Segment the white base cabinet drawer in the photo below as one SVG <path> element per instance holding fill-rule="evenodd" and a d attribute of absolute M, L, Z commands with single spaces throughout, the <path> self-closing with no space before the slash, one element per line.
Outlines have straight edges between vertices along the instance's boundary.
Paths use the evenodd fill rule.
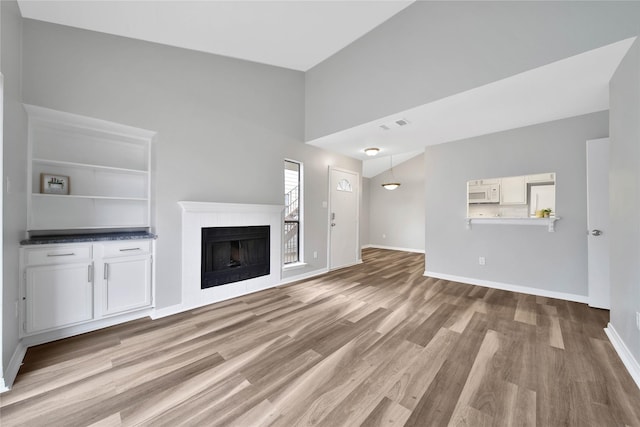
<path fill-rule="evenodd" d="M 68 326 L 93 319 L 93 296 L 92 265 L 87 263 L 69 263 L 71 264 L 30 267 L 26 269 L 26 290 L 27 312 L 25 328 L 27 333 L 48 330 Z"/>
<path fill-rule="evenodd" d="M 74 246 L 70 245 L 68 246 L 50 246 L 39 248 L 31 248 L 26 251 L 25 265 L 38 265 L 61 264 L 86 260 L 89 261 L 92 257 L 92 245 Z"/>
<path fill-rule="evenodd" d="M 132 256 L 150 253 L 151 249 L 151 243 L 148 241 L 122 241 L 124 242 L 110 243 L 103 244 L 103 254 L 104 258 L 111 257 Z"/>

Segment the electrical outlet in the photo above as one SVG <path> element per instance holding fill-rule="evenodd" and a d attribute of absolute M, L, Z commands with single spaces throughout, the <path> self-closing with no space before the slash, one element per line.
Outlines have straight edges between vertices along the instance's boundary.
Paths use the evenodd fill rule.
<path fill-rule="evenodd" d="M 11 187 L 11 183 L 10 178 L 8 175 L 6 178 L 6 193 L 9 194 L 10 194 L 12 189 Z"/>
<path fill-rule="evenodd" d="M 386 239 L 386 234 L 382 234 L 382 239 Z"/>
<path fill-rule="evenodd" d="M 480 256 L 478 260 L 479 265 L 484 265 L 486 264 L 486 260 L 485 257 L 481 256 Z"/>
<path fill-rule="evenodd" d="M 640 330 L 640 312 L 636 312 L 636 325 L 638 330 Z"/>
<path fill-rule="evenodd" d="M 19 305 L 18 301 L 15 301 L 15 316 L 17 319 L 18 315 Z"/>
<path fill-rule="evenodd" d="M 313 258 L 316 259 L 317 259 L 318 255 L 317 251 L 314 251 L 313 254 Z"/>

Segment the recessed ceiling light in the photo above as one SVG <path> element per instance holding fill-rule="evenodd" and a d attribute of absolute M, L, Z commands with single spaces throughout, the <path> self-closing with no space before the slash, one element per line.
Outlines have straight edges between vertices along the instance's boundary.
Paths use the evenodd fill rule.
<path fill-rule="evenodd" d="M 370 148 L 366 148 L 364 151 L 367 156 L 374 156 L 378 154 L 380 150 L 379 148 L 371 147 Z"/>

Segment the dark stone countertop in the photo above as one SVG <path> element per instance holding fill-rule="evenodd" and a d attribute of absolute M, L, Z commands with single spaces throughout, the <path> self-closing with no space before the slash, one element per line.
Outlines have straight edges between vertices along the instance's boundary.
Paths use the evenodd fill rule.
<path fill-rule="evenodd" d="M 36 236 L 20 242 L 21 245 L 32 245 L 51 244 L 72 243 L 84 242 L 107 241 L 129 240 L 144 239 L 156 239 L 158 235 L 143 231 L 136 231 L 134 232 L 117 232 L 93 233 L 70 235 Z"/>

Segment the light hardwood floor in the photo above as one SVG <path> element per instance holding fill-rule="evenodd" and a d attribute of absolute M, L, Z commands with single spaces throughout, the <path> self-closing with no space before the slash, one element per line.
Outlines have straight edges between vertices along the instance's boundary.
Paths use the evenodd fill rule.
<path fill-rule="evenodd" d="M 0 396 L 0 426 L 105 426 L 128 425 L 157 426 L 283 426 L 306 425 L 337 426 L 408 426 L 483 425 L 594 426 L 640 425 L 640 392 L 622 365 L 603 332 L 609 312 L 570 302 L 497 290 L 423 277 L 424 257 L 418 254 L 370 249 L 363 252 L 363 264 L 290 285 L 249 295 L 154 321 L 145 319 L 29 349 L 12 391 Z"/>

